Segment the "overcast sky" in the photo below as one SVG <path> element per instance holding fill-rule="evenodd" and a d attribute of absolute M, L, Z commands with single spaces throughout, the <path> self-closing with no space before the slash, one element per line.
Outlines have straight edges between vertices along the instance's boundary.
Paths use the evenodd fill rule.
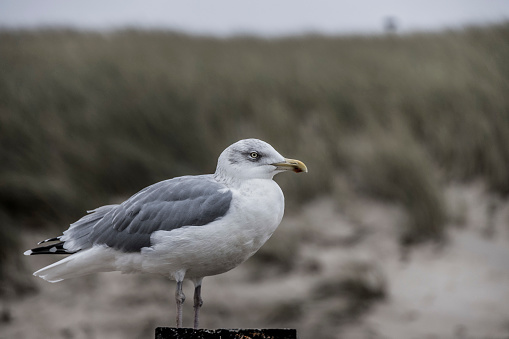
<path fill-rule="evenodd" d="M 382 32 L 385 18 L 395 17 L 400 31 L 431 30 L 461 27 L 465 25 L 490 23 L 509 20 L 509 0 L 318 0 L 185 0 L 179 1 L 165 0 L 0 0 L 0 27 L 32 27 L 44 25 L 55 26 L 66 26 L 89 29 L 110 29 L 126 27 L 165 28 L 194 33 L 224 36 L 242 33 L 270 36 L 316 32 L 327 34 L 370 33 Z"/>

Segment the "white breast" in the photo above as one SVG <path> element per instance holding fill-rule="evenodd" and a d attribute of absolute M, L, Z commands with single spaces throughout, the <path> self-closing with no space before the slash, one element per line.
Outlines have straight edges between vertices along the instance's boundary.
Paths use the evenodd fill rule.
<path fill-rule="evenodd" d="M 224 217 L 207 225 L 184 227 L 170 231 L 159 231 L 154 233 L 151 238 L 153 246 L 142 251 L 143 259 L 139 270 L 146 272 L 167 275 L 173 278 L 184 271 L 186 278 L 196 278 L 223 273 L 235 267 L 253 255 L 270 237 L 281 221 L 284 211 L 284 196 L 279 186 L 273 180 L 263 179 L 253 179 L 245 181 L 232 191 L 233 195 L 230 209 Z"/>

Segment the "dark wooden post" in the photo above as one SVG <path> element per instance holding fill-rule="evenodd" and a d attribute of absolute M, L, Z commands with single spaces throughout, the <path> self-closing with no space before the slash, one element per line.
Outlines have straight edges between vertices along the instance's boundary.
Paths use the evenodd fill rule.
<path fill-rule="evenodd" d="M 196 330 L 188 328 L 157 327 L 155 333 L 155 339 L 249 339 L 253 338 L 260 339 L 297 339 L 297 333 L 295 329 L 222 329 L 212 330 L 202 329 Z"/>

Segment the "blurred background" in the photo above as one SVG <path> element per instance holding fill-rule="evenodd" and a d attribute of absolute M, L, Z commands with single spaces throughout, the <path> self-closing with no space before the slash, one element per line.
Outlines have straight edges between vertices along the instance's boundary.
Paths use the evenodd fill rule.
<path fill-rule="evenodd" d="M 38 241 L 58 235 L 88 210 L 102 205 L 121 202 L 148 184 L 178 175 L 212 173 L 221 150 L 241 138 L 255 137 L 267 141 L 285 156 L 305 161 L 310 173 L 275 177 L 285 193 L 287 205 L 284 221 L 270 240 L 250 261 L 228 273 L 204 279 L 202 326 L 209 328 L 297 327 L 301 338 L 509 338 L 509 3 L 505 1 L 313 1 L 184 1 L 0 1 L 0 8 L 0 338 L 151 338 L 156 326 L 174 326 L 174 283 L 159 277 L 108 273 L 51 284 L 31 276 L 32 271 L 53 262 L 55 258 L 21 256 Z M 184 323 L 191 327 L 192 308 L 187 302 Z M 192 293 L 191 283 L 184 288 L 189 297 Z"/>

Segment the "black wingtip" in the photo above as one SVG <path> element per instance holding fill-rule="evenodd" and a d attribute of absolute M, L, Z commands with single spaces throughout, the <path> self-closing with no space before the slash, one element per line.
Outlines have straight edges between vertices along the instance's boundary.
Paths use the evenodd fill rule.
<path fill-rule="evenodd" d="M 38 245 L 45 243 L 54 241 L 58 241 L 60 240 L 60 236 L 58 237 L 56 237 L 48 239 L 38 242 Z"/>
<path fill-rule="evenodd" d="M 46 246 L 38 247 L 24 252 L 24 255 L 28 255 L 47 254 L 72 254 L 76 252 L 71 252 L 67 250 L 63 247 L 64 243 L 65 242 L 59 242 L 59 243 Z"/>

